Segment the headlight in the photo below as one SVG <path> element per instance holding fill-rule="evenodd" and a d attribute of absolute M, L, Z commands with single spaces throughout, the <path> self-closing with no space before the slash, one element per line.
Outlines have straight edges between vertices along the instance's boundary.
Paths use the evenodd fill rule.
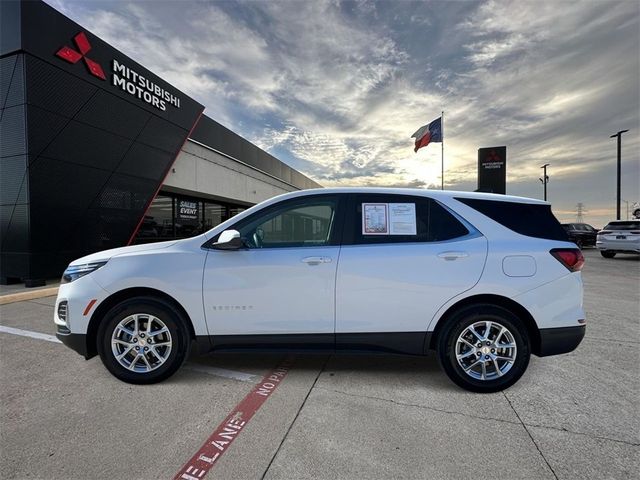
<path fill-rule="evenodd" d="M 105 261 L 101 262 L 95 262 L 82 265 L 70 266 L 64 271 L 62 278 L 61 283 L 69 283 L 74 281 L 81 277 L 86 275 L 92 272 L 105 265 L 108 262 Z"/>

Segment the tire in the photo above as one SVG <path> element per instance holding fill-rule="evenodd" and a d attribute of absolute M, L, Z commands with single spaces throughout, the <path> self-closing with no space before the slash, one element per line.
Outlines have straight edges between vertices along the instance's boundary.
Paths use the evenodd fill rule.
<path fill-rule="evenodd" d="M 584 248 L 583 241 L 579 239 L 575 242 L 577 246 L 577 247 L 582 250 Z"/>
<path fill-rule="evenodd" d="M 190 337 L 184 317 L 173 305 L 158 298 L 150 297 L 136 297 L 124 301 L 113 307 L 102 320 L 97 333 L 97 350 L 104 365 L 115 377 L 125 382 L 135 384 L 150 384 L 163 381 L 175 373 L 185 361 L 190 348 Z"/>
<path fill-rule="evenodd" d="M 490 393 L 503 390 L 516 383 L 524 373 L 529 363 L 531 352 L 530 339 L 526 328 L 516 315 L 505 308 L 493 305 L 475 305 L 457 312 L 449 320 L 437 338 L 437 355 L 442 368 L 450 379 L 459 386 L 470 391 L 482 393 Z M 495 348 L 496 342 L 500 345 L 515 345 L 515 347 Z M 469 329 L 473 325 L 477 335 L 473 335 Z M 481 339 L 485 334 L 488 326 L 489 338 Z M 484 350 L 477 351 L 480 341 Z M 468 367 L 474 364 L 467 372 L 463 367 Z M 464 338 L 470 343 L 464 343 L 460 338 Z M 457 357 L 458 352 L 461 356 L 460 363 Z M 485 342 L 492 342 L 488 346 Z"/>
<path fill-rule="evenodd" d="M 603 258 L 613 258 L 616 256 L 616 252 L 614 252 L 606 250 L 601 250 L 600 252 Z"/>

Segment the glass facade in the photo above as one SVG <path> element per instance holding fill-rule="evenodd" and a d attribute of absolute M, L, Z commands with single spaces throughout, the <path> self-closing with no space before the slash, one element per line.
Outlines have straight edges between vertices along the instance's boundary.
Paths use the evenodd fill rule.
<path fill-rule="evenodd" d="M 139 230 L 133 243 L 137 244 L 186 238 L 200 234 L 245 210 L 247 207 L 229 203 L 217 202 L 179 195 L 165 192 L 160 192 L 155 198 L 147 211 Z"/>

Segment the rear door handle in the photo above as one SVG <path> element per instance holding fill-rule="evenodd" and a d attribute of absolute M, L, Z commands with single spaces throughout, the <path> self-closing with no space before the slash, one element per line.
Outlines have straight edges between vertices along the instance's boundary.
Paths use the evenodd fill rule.
<path fill-rule="evenodd" d="M 446 251 L 438 254 L 438 257 L 443 259 L 447 261 L 451 261 L 460 258 L 468 257 L 469 256 L 467 252 L 459 251 Z"/>
<path fill-rule="evenodd" d="M 306 257 L 301 260 L 302 262 L 307 264 L 310 265 L 317 265 L 323 263 L 329 263 L 333 260 L 329 257 L 317 256 L 313 256 L 309 257 Z"/>

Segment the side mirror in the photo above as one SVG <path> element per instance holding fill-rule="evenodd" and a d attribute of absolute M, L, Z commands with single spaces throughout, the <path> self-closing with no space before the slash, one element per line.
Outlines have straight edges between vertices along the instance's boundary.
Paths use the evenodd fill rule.
<path fill-rule="evenodd" d="M 244 247 L 244 243 L 240 236 L 240 233 L 236 230 L 224 230 L 220 235 L 217 242 L 212 245 L 214 249 L 227 250 L 236 250 Z"/>

